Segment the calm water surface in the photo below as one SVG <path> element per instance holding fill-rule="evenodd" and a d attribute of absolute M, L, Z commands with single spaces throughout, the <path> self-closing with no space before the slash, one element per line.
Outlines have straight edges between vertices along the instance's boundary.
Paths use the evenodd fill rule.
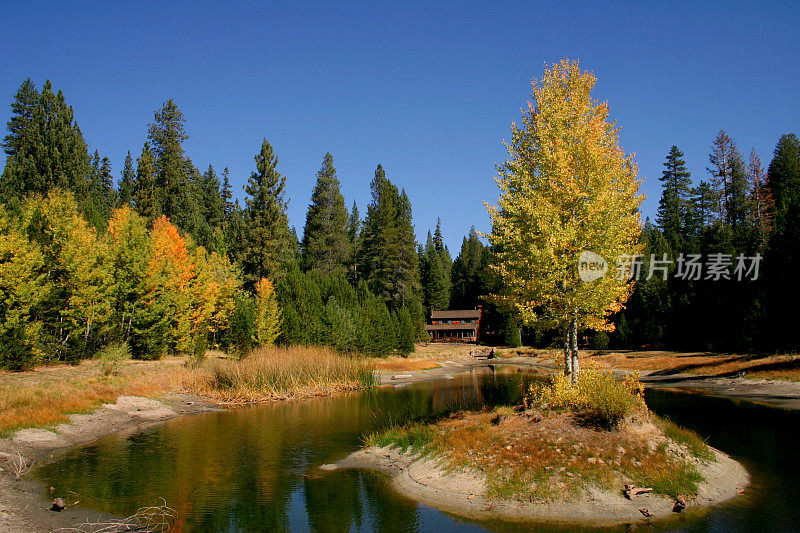
<path fill-rule="evenodd" d="M 333 398 L 255 406 L 176 419 L 130 436 L 111 436 L 67 452 L 63 457 L 38 469 L 36 475 L 65 499 L 79 500 L 84 507 L 125 515 L 162 497 L 179 513 L 179 531 L 576 531 L 575 526 L 467 522 L 396 495 L 382 474 L 355 470 L 324 472 L 317 467 L 337 460 L 360 447 L 364 435 L 398 422 L 446 413 L 453 410 L 506 403 L 517 400 L 534 375 L 520 369 L 504 367 L 474 371 L 449 380 Z M 702 434 L 714 446 L 742 461 L 753 475 L 755 490 L 731 503 L 701 515 L 683 515 L 646 529 L 650 531 L 800 531 L 800 508 L 796 495 L 800 469 L 799 457 L 800 413 L 686 393 L 647 391 L 647 401 L 654 411 Z"/>

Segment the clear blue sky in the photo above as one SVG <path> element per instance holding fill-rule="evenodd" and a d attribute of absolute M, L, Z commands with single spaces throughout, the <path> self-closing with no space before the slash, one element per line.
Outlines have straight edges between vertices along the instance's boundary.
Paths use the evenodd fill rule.
<path fill-rule="evenodd" d="M 800 131 L 800 2 L 628 2 L 606 8 L 595 2 L 430 2 L 274 3 L 232 4 L 149 2 L 5 2 L 1 5 L 0 121 L 6 122 L 12 98 L 22 80 L 29 76 L 39 85 L 48 77 L 64 92 L 91 147 L 110 157 L 117 177 L 128 149 L 137 157 L 154 111 L 168 98 L 173 97 L 187 118 L 186 151 L 200 169 L 230 167 L 237 195 L 254 167 L 253 158 L 264 136 L 274 145 L 287 185 L 290 221 L 301 233 L 315 175 L 326 151 L 332 152 L 348 207 L 356 200 L 362 213 L 369 199 L 369 182 L 379 161 L 392 181 L 407 190 L 414 208 L 414 224 L 421 239 L 441 216 L 446 240 L 455 254 L 470 225 L 487 232 L 490 225 L 482 202 L 497 200 L 494 165 L 506 157 L 502 144 L 529 95 L 529 79 L 540 76 L 543 64 L 569 56 L 599 76 L 594 95 L 608 101 L 622 131 L 623 149 L 636 152 L 647 198 L 643 212 L 652 216 L 658 201 L 661 165 L 672 143 L 683 149 L 695 181 L 706 177 L 707 154 L 715 134 L 724 127 L 746 155 L 754 146 L 767 164 L 780 134 Z"/>

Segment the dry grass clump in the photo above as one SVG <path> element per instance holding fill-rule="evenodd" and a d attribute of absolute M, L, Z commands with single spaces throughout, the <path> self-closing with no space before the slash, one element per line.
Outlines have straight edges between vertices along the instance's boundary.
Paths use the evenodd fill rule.
<path fill-rule="evenodd" d="M 390 356 L 385 359 L 381 359 L 377 361 L 376 368 L 378 370 L 389 371 L 415 371 L 426 370 L 439 367 L 440 365 L 436 362 L 430 359 L 410 358 L 405 358 L 394 356 Z"/>
<path fill-rule="evenodd" d="M 79 378 L 60 381 L 35 382 L 24 384 L 0 384 L 0 436 L 4 436 L 14 430 L 26 427 L 39 427 L 52 425 L 68 421 L 68 414 L 89 412 L 104 403 L 114 403 L 120 394 L 151 396 L 164 391 L 164 384 L 146 376 L 137 377 L 101 377 Z"/>
<path fill-rule="evenodd" d="M 219 360 L 200 369 L 185 371 L 180 377 L 182 387 L 191 393 L 205 395 L 226 402 L 249 402 L 326 395 L 348 390 L 359 390 L 369 388 L 374 384 L 374 362 L 368 359 L 341 355 L 327 348 L 314 347 L 260 348 L 244 360 Z"/>

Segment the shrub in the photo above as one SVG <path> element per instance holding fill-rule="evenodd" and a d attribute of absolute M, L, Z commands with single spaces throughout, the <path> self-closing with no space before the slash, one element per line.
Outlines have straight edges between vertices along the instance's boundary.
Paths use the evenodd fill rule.
<path fill-rule="evenodd" d="M 203 328 L 202 331 L 196 333 L 193 342 L 192 351 L 189 355 L 189 359 L 187 362 L 187 366 L 191 368 L 198 368 L 202 365 L 206 358 L 206 354 L 208 346 L 208 334 Z"/>
<path fill-rule="evenodd" d="M 609 335 L 604 331 L 598 331 L 594 333 L 592 340 L 592 350 L 602 351 L 607 350 L 609 345 Z"/>
<path fill-rule="evenodd" d="M 241 291 L 237 296 L 235 310 L 231 318 L 228 334 L 227 343 L 229 348 L 239 359 L 243 359 L 250 355 L 253 349 L 253 345 L 256 332 L 256 321 L 253 298 Z"/>
<path fill-rule="evenodd" d="M 113 343 L 104 347 L 97 352 L 96 357 L 99 361 L 99 366 L 101 373 L 105 376 L 118 373 L 119 369 L 126 361 L 131 359 L 131 350 L 129 345 L 124 342 L 119 343 Z"/>
<path fill-rule="evenodd" d="M 612 428 L 635 410 L 643 406 L 642 387 L 636 376 L 631 376 L 622 381 L 617 380 L 612 374 L 592 369 L 584 369 L 579 373 L 576 385 L 571 384 L 570 377 L 562 374 L 556 374 L 545 384 L 538 383 L 531 386 L 526 397 L 526 402 L 561 410 L 567 410 L 573 412 L 578 420 L 583 423 L 608 429 Z"/>

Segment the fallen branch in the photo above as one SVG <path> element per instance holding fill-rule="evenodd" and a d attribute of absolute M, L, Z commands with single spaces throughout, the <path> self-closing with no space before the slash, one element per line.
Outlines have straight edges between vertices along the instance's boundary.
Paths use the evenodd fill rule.
<path fill-rule="evenodd" d="M 9 465 L 11 473 L 17 481 L 18 480 L 32 469 L 33 465 L 33 461 L 29 461 L 26 457 L 22 455 L 20 451 L 16 449 L 16 457 L 9 455 L 7 461 Z"/>
<path fill-rule="evenodd" d="M 649 487 L 638 488 L 633 485 L 627 484 L 626 483 L 623 493 L 628 500 L 632 500 L 634 496 L 635 497 L 641 494 L 653 492 L 653 489 Z"/>
<path fill-rule="evenodd" d="M 104 522 L 86 523 L 80 524 L 74 527 L 57 529 L 52 533 L 119 533 L 128 532 L 151 533 L 165 533 L 173 529 L 178 515 L 175 510 L 167 506 L 165 499 L 159 498 L 164 504 L 140 508 L 132 515 L 126 518 Z"/>

